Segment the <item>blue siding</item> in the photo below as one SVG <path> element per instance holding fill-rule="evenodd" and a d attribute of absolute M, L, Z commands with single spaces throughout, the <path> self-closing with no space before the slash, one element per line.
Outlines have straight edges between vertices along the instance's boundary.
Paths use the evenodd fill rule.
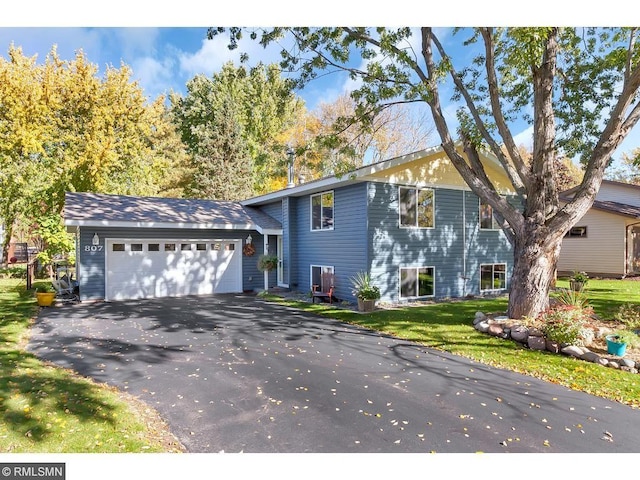
<path fill-rule="evenodd" d="M 282 223 L 283 219 L 283 202 L 280 200 L 260 207 L 260 210 Z"/>
<path fill-rule="evenodd" d="M 369 210 L 369 221 L 368 232 L 370 263 L 369 267 L 372 277 L 381 290 L 383 301 L 396 301 L 400 300 L 399 267 L 434 267 L 434 298 L 458 297 L 480 293 L 480 263 L 506 263 L 508 271 L 512 263 L 511 247 L 502 231 L 479 231 L 479 198 L 471 193 L 460 190 L 435 188 L 435 219 L 433 229 L 399 228 L 399 186 L 382 183 L 370 183 L 368 188 Z"/>
<path fill-rule="evenodd" d="M 104 248 L 106 239 L 122 238 L 143 239 L 179 239 L 183 238 L 196 239 L 240 239 L 244 241 L 250 232 L 253 239 L 253 244 L 256 250 L 255 255 L 251 257 L 243 256 L 242 262 L 243 274 L 243 290 L 258 290 L 264 288 L 263 273 L 257 269 L 257 262 L 259 255 L 263 253 L 263 236 L 256 231 L 234 230 L 206 230 L 127 228 L 109 228 L 81 227 L 80 232 L 77 259 L 78 270 L 77 277 L 80 283 L 80 294 L 82 300 L 100 300 L 105 298 L 105 253 Z M 85 251 L 85 246 L 91 246 L 93 234 L 97 233 L 100 239 L 101 251 Z"/>
<path fill-rule="evenodd" d="M 358 272 L 366 270 L 367 262 L 367 191 L 365 183 L 334 189 L 334 230 L 311 231 L 310 218 L 310 195 L 300 197 L 291 202 L 292 240 L 291 250 L 294 254 L 295 284 L 291 286 L 301 291 L 311 291 L 310 269 L 311 265 L 333 266 L 336 279 L 336 297 L 342 300 L 355 301 L 351 291 L 350 278 Z"/>

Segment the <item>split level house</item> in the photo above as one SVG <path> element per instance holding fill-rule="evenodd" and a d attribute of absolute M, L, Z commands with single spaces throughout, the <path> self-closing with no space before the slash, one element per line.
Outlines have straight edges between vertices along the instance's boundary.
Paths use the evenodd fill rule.
<path fill-rule="evenodd" d="M 239 202 L 185 199 L 137 197 L 67 192 L 64 219 L 67 229 L 77 235 L 77 274 L 81 300 L 119 300 L 171 296 L 258 291 L 278 287 L 307 293 L 330 277 L 334 283 L 336 300 L 354 301 L 351 278 L 359 272 L 367 272 L 381 291 L 381 301 L 394 302 L 500 293 L 508 289 L 514 254 L 511 245 L 493 219 L 491 208 L 470 191 L 440 146 L 358 168 L 347 175 L 326 177 Z M 512 195 L 510 183 L 496 158 L 485 156 L 482 160 L 491 179 L 503 195 Z M 264 252 L 277 256 L 277 268 L 269 272 L 258 271 L 258 259 Z"/>
<path fill-rule="evenodd" d="M 567 234 L 563 240 L 557 269 L 560 275 L 576 271 L 584 271 L 592 276 L 615 277 L 619 278 L 640 274 L 640 186 L 608 180 L 604 180 L 596 196 L 593 206 L 575 225 Z M 562 194 L 565 201 L 570 200 L 576 189 L 571 189 Z"/>

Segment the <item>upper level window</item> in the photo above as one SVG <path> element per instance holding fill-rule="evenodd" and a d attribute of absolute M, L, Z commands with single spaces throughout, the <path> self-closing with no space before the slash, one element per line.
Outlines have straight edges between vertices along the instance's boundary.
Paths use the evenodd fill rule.
<path fill-rule="evenodd" d="M 400 187 L 399 192 L 400 227 L 407 227 L 430 228 L 434 227 L 434 189 L 423 189 Z"/>
<path fill-rule="evenodd" d="M 480 221 L 480 229 L 486 229 L 495 230 L 500 229 L 498 222 L 494 219 L 493 210 L 492 206 L 484 202 L 481 198 L 480 203 L 480 209 L 479 213 Z"/>
<path fill-rule="evenodd" d="M 311 195 L 311 230 L 333 230 L 334 226 L 334 191 Z"/>
<path fill-rule="evenodd" d="M 572 238 L 586 238 L 587 236 L 587 226 L 574 226 L 569 230 L 565 236 L 565 237 Z"/>

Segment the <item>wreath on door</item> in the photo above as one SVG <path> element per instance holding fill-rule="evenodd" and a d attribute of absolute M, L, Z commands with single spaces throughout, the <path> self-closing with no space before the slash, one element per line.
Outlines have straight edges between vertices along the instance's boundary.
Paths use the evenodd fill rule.
<path fill-rule="evenodd" d="M 243 252 L 245 256 L 252 256 L 256 253 L 255 248 L 253 245 L 254 244 L 245 244 L 245 245 L 243 248 Z"/>

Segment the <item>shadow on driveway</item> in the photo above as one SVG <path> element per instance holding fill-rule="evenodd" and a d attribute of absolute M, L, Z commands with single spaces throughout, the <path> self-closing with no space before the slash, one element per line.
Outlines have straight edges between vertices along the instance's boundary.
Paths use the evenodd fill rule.
<path fill-rule="evenodd" d="M 499 370 L 459 357 L 374 332 L 243 295 L 207 296 L 75 305 L 43 310 L 34 327 L 28 350 L 43 358 L 129 392 L 156 408 L 190 452 L 495 452 L 640 452 L 640 421 L 636 412 L 629 407 L 507 371 Z"/>

